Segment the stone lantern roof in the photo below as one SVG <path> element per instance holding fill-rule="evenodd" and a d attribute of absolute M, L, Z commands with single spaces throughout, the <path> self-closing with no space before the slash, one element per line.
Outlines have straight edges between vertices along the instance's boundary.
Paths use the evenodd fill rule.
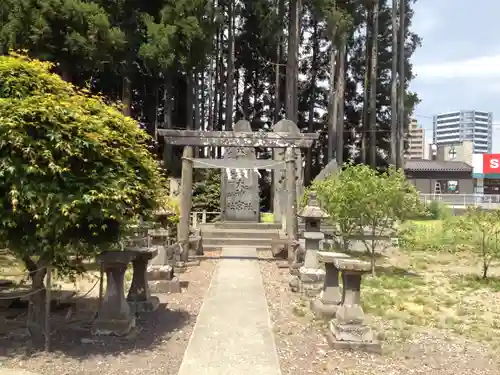
<path fill-rule="evenodd" d="M 306 219 L 318 219 L 327 218 L 330 216 L 320 208 L 319 203 L 316 197 L 316 192 L 310 192 L 306 206 L 302 208 L 302 209 L 298 214 L 299 217 Z"/>

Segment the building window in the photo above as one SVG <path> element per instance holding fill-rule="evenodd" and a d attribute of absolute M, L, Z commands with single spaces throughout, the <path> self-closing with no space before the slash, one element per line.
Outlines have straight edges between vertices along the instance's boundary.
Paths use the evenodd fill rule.
<path fill-rule="evenodd" d="M 458 180 L 442 180 L 438 181 L 439 186 L 440 184 L 441 193 L 446 194 L 458 194 L 459 192 L 459 184 Z"/>

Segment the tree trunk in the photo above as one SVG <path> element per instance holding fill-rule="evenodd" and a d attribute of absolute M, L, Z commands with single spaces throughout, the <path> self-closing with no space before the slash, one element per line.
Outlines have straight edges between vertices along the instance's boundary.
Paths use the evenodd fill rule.
<path fill-rule="evenodd" d="M 311 71 L 311 78 L 310 85 L 311 83 L 309 103 L 308 124 L 308 132 L 313 134 L 314 130 L 314 119 L 316 96 L 317 65 L 319 50 L 318 25 L 317 19 L 314 19 L 313 24 L 312 42 L 313 44 L 312 52 Z M 305 169 L 305 186 L 309 185 L 312 179 L 312 165 L 313 161 L 312 152 L 312 147 L 307 149 Z"/>
<path fill-rule="evenodd" d="M 61 64 L 61 78 L 65 81 L 71 83 L 72 81 L 72 77 L 71 70 L 68 66 L 67 64 Z"/>
<path fill-rule="evenodd" d="M 339 100 L 338 96 L 339 72 L 339 58 L 340 54 L 338 49 L 334 55 L 330 57 L 334 59 L 330 64 L 334 64 L 329 67 L 333 70 L 333 79 L 331 84 L 333 85 L 333 89 L 331 90 L 332 98 L 331 113 L 329 113 L 330 121 L 329 127 L 332 129 L 332 134 L 331 143 L 332 153 L 331 158 L 336 160 L 337 144 L 339 135 L 338 132 L 338 116 Z"/>
<path fill-rule="evenodd" d="M 170 74 L 166 73 L 164 81 L 164 90 L 163 94 L 164 110 L 163 117 L 164 127 L 167 129 L 172 129 L 173 125 L 172 119 L 174 103 L 172 95 L 172 80 Z"/>
<path fill-rule="evenodd" d="M 47 263 L 42 261 L 34 262 L 30 257 L 25 257 L 23 260 L 28 270 L 32 285 L 30 293 L 28 316 L 27 326 L 32 338 L 34 344 L 37 348 L 41 348 L 44 343 L 44 333 L 45 321 L 46 307 L 44 278 L 47 272 Z"/>
<path fill-rule="evenodd" d="M 371 34 L 372 44 L 371 58 L 370 75 L 370 97 L 369 101 L 370 111 L 369 109 L 370 116 L 369 120 L 370 146 L 370 164 L 372 168 L 376 168 L 377 162 L 377 85 L 378 71 L 377 67 L 378 57 L 378 40 L 379 18 L 379 4 L 378 0 L 374 0 L 372 12 L 372 30 Z"/>
<path fill-rule="evenodd" d="M 200 81 L 199 73 L 196 71 L 194 75 L 193 94 L 193 118 L 194 116 L 193 128 L 197 130 L 202 130 L 201 110 L 200 107 L 203 101 L 200 95 L 200 89 L 201 89 L 200 85 L 201 79 Z M 194 147 L 194 157 L 198 158 L 203 151 L 204 151 L 203 147 Z"/>
<path fill-rule="evenodd" d="M 219 83 L 218 81 L 219 86 L 218 91 L 219 96 L 218 101 L 217 118 L 216 125 L 216 130 L 222 130 L 223 124 L 224 102 L 225 93 L 224 92 L 224 72 L 223 49 L 223 40 L 224 30 L 221 29 L 221 34 L 219 38 L 220 43 L 219 66 L 218 64 L 219 72 L 218 71 L 219 79 Z M 222 148 L 217 146 L 216 151 L 216 155 L 222 156 Z"/>
<path fill-rule="evenodd" d="M 281 118 L 280 114 L 281 112 L 281 64 L 284 53 L 283 46 L 284 42 L 283 27 L 281 27 L 279 33 L 278 37 L 279 39 L 276 54 L 275 85 L 275 105 L 274 122 L 277 123 Z M 284 0 L 278 0 L 278 20 L 283 20 L 285 15 L 285 4 Z"/>
<path fill-rule="evenodd" d="M 194 118 L 193 114 L 194 98 L 194 88 L 195 82 L 193 82 L 193 75 L 191 72 L 187 72 L 186 79 L 186 121 L 186 129 L 194 129 Z"/>
<path fill-rule="evenodd" d="M 369 137 L 369 111 L 370 89 L 370 81 L 372 42 L 371 34 L 372 30 L 371 24 L 372 24 L 371 8 L 367 8 L 366 23 L 365 48 L 365 55 L 364 57 L 365 61 L 363 103 L 362 133 L 361 142 L 361 155 L 362 163 L 367 164 L 369 152 L 369 145 L 368 141 Z"/>
<path fill-rule="evenodd" d="M 209 62 L 208 72 L 209 76 L 209 80 L 207 89 L 208 103 L 208 114 L 207 129 L 209 130 L 213 130 L 213 124 L 214 94 L 214 72 L 213 59 L 211 55 Z"/>
<path fill-rule="evenodd" d="M 226 94 L 225 122 L 225 130 L 230 131 L 233 127 L 233 99 L 234 75 L 235 43 L 234 38 L 235 16 L 233 0 L 229 0 L 228 5 L 228 14 L 229 18 L 228 25 L 228 50 L 227 71 Z"/>
<path fill-rule="evenodd" d="M 392 24 L 392 58 L 391 81 L 391 131 L 390 154 L 390 163 L 394 165 L 399 169 L 402 166 L 398 164 L 399 159 L 397 155 L 399 147 L 397 146 L 398 142 L 398 127 L 397 104 L 397 80 L 398 58 L 398 41 L 397 18 L 397 4 L 398 0 L 392 0 L 391 18 Z"/>
<path fill-rule="evenodd" d="M 131 79 L 127 76 L 123 76 L 122 81 L 122 99 L 123 109 L 122 111 L 125 116 L 131 116 L 132 98 L 132 83 Z"/>
<path fill-rule="evenodd" d="M 343 158 L 344 148 L 344 120 L 345 98 L 345 70 L 346 62 L 347 44 L 346 35 L 342 35 L 340 43 L 338 57 L 338 64 L 337 77 L 336 98 L 338 113 L 336 127 L 336 158 L 337 164 L 340 168 L 344 162 Z"/>
<path fill-rule="evenodd" d="M 327 159 L 325 165 L 329 163 L 334 157 L 335 148 L 336 142 L 336 115 L 335 117 L 336 110 L 335 108 L 336 104 L 335 100 L 336 70 L 336 58 L 337 50 L 335 45 L 337 26 L 336 24 L 332 29 L 332 32 L 330 37 L 331 41 L 330 54 L 330 62 L 329 66 L 330 74 L 329 86 L 328 107 L 328 140 Z"/>
<path fill-rule="evenodd" d="M 220 91 L 220 82 L 221 78 L 219 73 L 221 69 L 220 68 L 220 64 L 221 62 L 219 56 L 221 53 L 221 37 L 220 27 L 216 31 L 215 52 L 214 58 L 215 60 L 215 64 L 214 68 L 215 70 L 213 98 L 213 109 L 211 123 L 211 130 L 217 130 L 217 124 L 219 103 Z M 210 152 L 212 158 L 216 158 L 216 147 L 212 147 Z"/>
<path fill-rule="evenodd" d="M 300 0 L 290 0 L 289 11 L 289 20 L 288 47 L 286 83 L 286 115 L 287 119 L 297 123 L 298 119 L 297 106 L 298 108 L 298 94 L 297 90 L 298 74 L 298 55 L 300 31 L 300 22 L 299 18 L 300 6 Z"/>
<path fill-rule="evenodd" d="M 174 102 L 172 94 L 172 78 L 169 72 L 165 73 L 163 95 L 163 104 L 164 108 L 163 115 L 163 125 L 165 129 L 171 129 L 173 126 L 173 114 Z M 163 149 L 163 158 L 164 166 L 167 170 L 171 170 L 173 164 L 172 149 L 172 145 L 168 144 L 164 144 Z"/>

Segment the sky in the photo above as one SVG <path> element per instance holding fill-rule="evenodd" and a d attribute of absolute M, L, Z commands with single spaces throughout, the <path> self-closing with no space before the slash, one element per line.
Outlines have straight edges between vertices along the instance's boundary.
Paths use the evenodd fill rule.
<path fill-rule="evenodd" d="M 459 110 L 477 110 L 493 112 L 493 152 L 500 152 L 500 37 L 500 22 L 498 18 L 500 11 L 500 0 L 477 0 L 472 3 L 468 0 L 417 0 L 414 9 L 415 13 L 412 22 L 412 30 L 422 38 L 422 46 L 417 49 L 412 58 L 413 68 L 417 76 L 411 83 L 411 89 L 419 94 L 421 101 L 415 111 L 415 118 L 426 130 L 426 136 L 430 142 L 432 138 L 432 116 L 438 113 Z"/>

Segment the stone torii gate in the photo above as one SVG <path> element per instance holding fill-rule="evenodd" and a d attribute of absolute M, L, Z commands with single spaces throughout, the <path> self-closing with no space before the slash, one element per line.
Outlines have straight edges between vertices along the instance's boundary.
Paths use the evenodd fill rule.
<path fill-rule="evenodd" d="M 278 220 L 284 224 L 289 242 L 297 239 L 297 187 L 296 160 L 301 148 L 309 148 L 320 136 L 315 133 L 280 132 L 252 132 L 249 121 L 241 120 L 234 125 L 234 131 L 213 131 L 158 129 L 158 135 L 164 137 L 165 144 L 180 146 L 184 146 L 182 161 L 180 205 L 180 220 L 178 230 L 178 240 L 182 245 L 187 245 L 189 237 L 189 222 L 192 205 L 193 168 L 205 168 L 224 169 L 228 172 L 226 176 L 222 175 L 221 204 L 224 221 L 253 221 L 258 222 L 260 217 L 260 203 L 257 173 L 257 169 L 285 170 L 285 180 L 286 187 L 281 193 L 286 199 L 286 210 L 282 210 L 281 216 Z M 227 148 L 224 159 L 194 158 L 193 147 L 222 147 Z M 255 158 L 255 147 L 259 147 L 285 150 L 285 157 L 278 160 L 264 160 Z M 281 129 L 297 126 L 288 120 L 281 120 L 276 126 Z M 245 170 L 244 176 L 235 172 Z"/>

